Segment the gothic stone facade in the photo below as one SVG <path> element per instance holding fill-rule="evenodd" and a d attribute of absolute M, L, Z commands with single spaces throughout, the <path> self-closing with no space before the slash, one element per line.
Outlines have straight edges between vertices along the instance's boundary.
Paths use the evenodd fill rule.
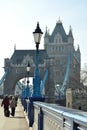
<path fill-rule="evenodd" d="M 49 33 L 47 29 L 46 30 L 44 37 L 44 48 L 43 50 L 39 50 L 39 65 L 40 77 L 42 80 L 46 69 L 48 69 L 48 76 L 45 85 L 45 91 L 46 101 L 49 102 L 55 102 L 55 85 L 59 84 L 61 86 L 63 83 L 66 71 L 67 61 L 68 54 L 70 53 L 70 63 L 69 70 L 70 68 L 69 74 L 67 86 L 73 89 L 78 88 L 80 84 L 80 64 L 81 62 L 80 57 L 80 52 L 79 45 L 76 51 L 74 47 L 74 40 L 71 27 L 70 26 L 69 32 L 67 35 L 65 31 L 62 22 L 59 20 L 56 24 L 53 31 L 51 35 Z M 15 49 L 13 54 L 11 58 L 9 59 L 5 59 L 5 71 L 8 67 L 9 68 L 9 72 L 4 82 L 4 93 L 12 94 L 15 90 L 15 86 L 18 80 L 23 79 L 27 72 L 26 73 L 26 68 L 28 62 L 29 62 L 31 67 L 30 72 L 30 77 L 34 77 L 35 63 L 35 50 L 17 50 Z"/>

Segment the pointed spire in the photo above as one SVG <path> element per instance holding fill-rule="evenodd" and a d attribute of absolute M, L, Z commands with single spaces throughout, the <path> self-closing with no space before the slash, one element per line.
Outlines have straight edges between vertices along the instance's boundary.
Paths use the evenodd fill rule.
<path fill-rule="evenodd" d="M 14 44 L 14 52 L 16 49 L 16 44 Z"/>
<path fill-rule="evenodd" d="M 46 34 L 47 32 L 47 25 L 46 27 Z"/>
<path fill-rule="evenodd" d="M 50 30 L 48 28 L 48 36 L 50 34 Z"/>
<path fill-rule="evenodd" d="M 49 31 L 47 29 L 47 25 L 46 28 L 45 37 L 49 36 Z"/>
<path fill-rule="evenodd" d="M 60 16 L 59 19 L 57 22 L 57 24 L 59 24 L 63 22 L 60 20 Z"/>
<path fill-rule="evenodd" d="M 80 52 L 80 48 L 78 44 L 78 46 L 77 51 Z"/>
<path fill-rule="evenodd" d="M 71 25 L 70 24 L 69 31 L 69 36 L 72 37 L 73 37 Z"/>

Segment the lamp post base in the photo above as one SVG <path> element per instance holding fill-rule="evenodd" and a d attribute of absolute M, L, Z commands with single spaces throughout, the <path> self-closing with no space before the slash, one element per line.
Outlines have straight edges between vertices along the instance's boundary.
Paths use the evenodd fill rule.
<path fill-rule="evenodd" d="M 44 102 L 45 101 L 45 97 L 30 97 L 29 100 L 30 101 L 29 104 L 28 114 L 29 122 L 29 127 L 33 127 L 32 126 L 34 122 L 34 107 L 33 102 L 35 101 L 39 101 Z"/>

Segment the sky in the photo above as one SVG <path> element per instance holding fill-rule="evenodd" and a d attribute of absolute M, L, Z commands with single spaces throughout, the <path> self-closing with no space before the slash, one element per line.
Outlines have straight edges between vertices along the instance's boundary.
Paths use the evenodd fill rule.
<path fill-rule="evenodd" d="M 82 69 L 87 62 L 87 12 L 87 0 L 79 1 L 81 0 L 0 0 L 0 47 L 0 78 L 2 77 L 4 73 L 4 68 L 3 70 L 4 64 L 4 59 L 6 58 L 10 58 L 12 55 L 14 51 L 14 47 L 16 44 L 16 50 L 19 49 L 19 50 L 24 49 L 35 49 L 35 45 L 33 36 L 32 32 L 35 30 L 37 23 L 38 22 L 39 22 L 41 30 L 43 31 L 43 35 L 41 40 L 40 47 L 38 48 L 43 49 L 44 47 L 44 34 L 47 26 L 49 30 L 50 35 L 51 34 L 56 24 L 56 22 L 60 19 L 61 20 L 66 33 L 67 35 L 69 31 L 69 27 L 71 24 L 74 40 L 74 45 L 77 50 L 78 45 L 79 45 L 81 53 L 81 67 Z"/>

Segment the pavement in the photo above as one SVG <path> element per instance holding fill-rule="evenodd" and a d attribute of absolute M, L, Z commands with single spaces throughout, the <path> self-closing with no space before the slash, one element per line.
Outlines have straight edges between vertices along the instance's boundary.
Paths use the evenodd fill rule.
<path fill-rule="evenodd" d="M 1 99 L 0 101 L 0 130 L 32 130 L 32 128 L 29 128 L 28 123 L 26 117 L 26 115 L 25 115 L 20 101 L 18 101 L 18 104 L 16 108 L 15 115 L 13 118 L 10 114 L 10 117 L 5 117 L 4 114 L 4 110 L 2 106 L 1 108 Z"/>

